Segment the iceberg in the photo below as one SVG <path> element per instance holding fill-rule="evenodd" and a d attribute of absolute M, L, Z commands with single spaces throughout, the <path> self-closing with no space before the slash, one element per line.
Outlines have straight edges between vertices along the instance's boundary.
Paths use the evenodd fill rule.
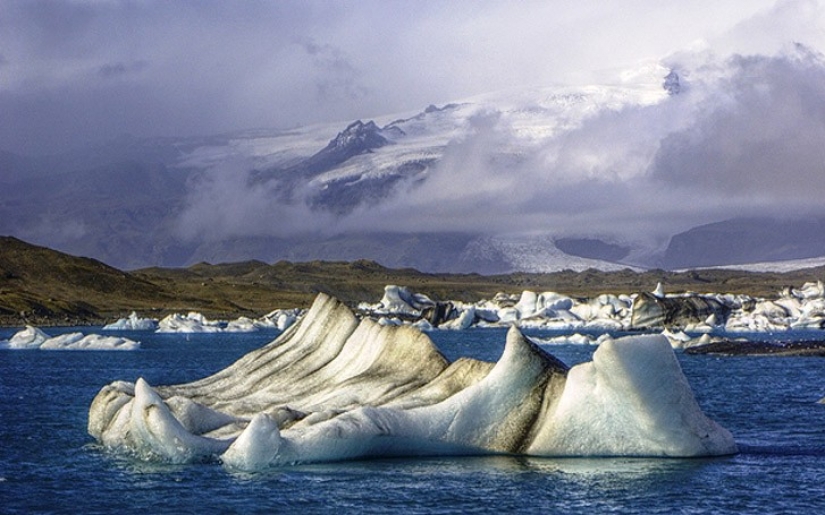
<path fill-rule="evenodd" d="M 140 330 L 151 331 L 156 329 L 157 325 L 157 321 L 153 319 L 139 317 L 133 310 L 127 318 L 121 318 L 114 322 L 103 326 L 102 330 Z"/>
<path fill-rule="evenodd" d="M 28 326 L 26 328 L 18 332 L 5 342 L 0 342 L 0 346 L 12 349 L 70 350 L 135 350 L 140 347 L 140 343 L 126 338 L 93 334 L 85 335 L 79 332 L 68 333 L 52 337 L 36 327 Z"/>
<path fill-rule="evenodd" d="M 158 323 L 156 332 L 161 333 L 245 333 L 254 332 L 264 329 L 277 329 L 283 331 L 296 321 L 302 310 L 296 309 L 281 309 L 275 310 L 260 318 L 254 319 L 243 316 L 227 322 L 207 319 L 203 314 L 196 312 L 190 312 L 185 315 L 174 313 L 167 316 Z"/>
<path fill-rule="evenodd" d="M 668 330 L 694 333 L 733 332 L 774 332 L 792 329 L 825 329 L 825 286 L 820 282 L 806 283 L 799 289 L 787 288 L 772 300 L 740 294 L 697 293 L 693 292 L 667 294 L 662 283 L 658 283 L 654 291 L 619 295 L 604 294 L 588 299 L 573 298 L 554 292 L 537 293 L 526 289 L 519 295 L 499 293 L 493 299 L 470 303 L 454 301 L 436 302 L 425 295 L 413 293 L 404 286 L 387 285 L 382 300 L 376 304 L 361 303 L 358 307 L 359 314 L 379 320 L 384 324 L 401 324 L 433 329 L 461 330 L 473 327 L 503 327 L 514 325 L 524 328 L 574 331 L 581 328 L 609 331 L 647 331 Z"/>
<path fill-rule="evenodd" d="M 283 331 L 293 324 L 301 314 L 303 310 L 296 308 L 292 309 L 277 309 L 272 311 L 260 319 L 256 320 L 256 324 L 260 327 L 265 328 L 274 328 Z"/>
<path fill-rule="evenodd" d="M 209 320 L 201 314 L 196 312 L 190 312 L 184 316 L 178 313 L 169 314 L 158 323 L 157 333 L 203 333 L 222 332 L 221 322 Z"/>
<path fill-rule="evenodd" d="M 8 340 L 4 342 L 0 342 L 4 347 L 12 349 L 35 349 L 40 348 L 41 345 L 51 337 L 40 329 L 32 326 L 26 326 L 23 330 L 19 331 Z"/>
<path fill-rule="evenodd" d="M 85 335 L 79 332 L 60 335 L 46 340 L 40 347 L 41 350 L 135 350 L 140 347 L 140 343 L 127 338 L 111 336 L 105 336 L 94 334 Z"/>
<path fill-rule="evenodd" d="M 42 344 L 51 337 L 36 327 L 27 325 L 26 328 L 15 333 L 12 337 L 5 341 L 0 341 L 0 345 L 9 349 L 39 349 Z"/>
<path fill-rule="evenodd" d="M 153 387 L 140 378 L 134 383 L 117 381 L 102 388 L 89 407 L 88 433 L 103 445 L 148 459 L 182 463 L 219 459 L 226 467 L 247 470 L 294 464 L 393 456 L 509 454 L 540 456 L 714 456 L 738 452 L 732 435 L 705 415 L 697 403 L 667 339 L 660 335 L 604 339 L 590 361 L 570 368 L 523 335 L 515 325 L 508 330 L 503 354 L 495 364 L 464 357 L 449 363 L 424 333 L 411 326 L 382 325 L 369 319 L 360 320 L 342 302 L 320 293 L 308 312 L 278 338 L 213 375 L 190 383 Z"/>
<path fill-rule="evenodd" d="M 247 317 L 242 316 L 234 320 L 228 322 L 225 327 L 222 328 L 222 332 L 246 333 L 258 331 L 260 327 L 256 321 Z"/>

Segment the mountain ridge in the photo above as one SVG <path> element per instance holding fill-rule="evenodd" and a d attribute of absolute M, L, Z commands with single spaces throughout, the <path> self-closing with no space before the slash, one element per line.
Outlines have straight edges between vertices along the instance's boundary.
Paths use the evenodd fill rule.
<path fill-rule="evenodd" d="M 753 223 L 741 234 L 734 232 L 735 219 L 692 208 L 663 216 L 656 206 L 679 204 L 680 198 L 656 198 L 674 190 L 667 181 L 690 193 L 707 166 L 693 168 L 689 178 L 678 173 L 685 161 L 694 163 L 682 146 L 691 139 L 679 120 L 710 99 L 708 84 L 728 80 L 738 65 L 725 62 L 713 78 L 650 62 L 641 71 L 617 82 L 578 87 L 562 86 L 496 92 L 404 114 L 284 129 L 259 129 L 199 137 L 113 138 L 109 143 L 57 155 L 29 157 L 0 153 L 0 232 L 73 254 L 91 256 L 122 269 L 187 266 L 200 261 L 287 260 L 293 261 L 373 259 L 389 267 L 411 267 L 427 272 L 494 274 L 596 269 L 608 271 L 626 267 L 675 269 L 744 264 L 825 256 L 825 223 L 795 231 L 803 222 Z M 705 225 L 714 219 L 729 228 L 721 239 Z M 648 174 L 640 172 L 651 163 L 665 164 Z M 639 177 L 651 175 L 655 185 L 644 185 Z"/>

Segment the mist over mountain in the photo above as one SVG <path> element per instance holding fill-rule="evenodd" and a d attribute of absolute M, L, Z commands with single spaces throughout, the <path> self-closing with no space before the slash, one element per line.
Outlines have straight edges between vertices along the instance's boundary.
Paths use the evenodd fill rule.
<path fill-rule="evenodd" d="M 197 137 L 165 138 L 120 137 L 94 147 L 46 156 L 0 153 L 0 232 L 70 253 L 92 257 L 120 268 L 188 265 L 196 262 L 373 259 L 389 267 L 413 267 L 426 271 L 490 273 L 647 267 L 686 268 L 825 256 L 825 207 L 819 202 L 825 183 L 825 57 L 798 43 L 776 54 L 720 57 L 701 53 L 675 54 L 660 62 L 645 62 L 600 84 L 507 90 L 426 107 L 416 112 L 285 129 L 260 129 Z"/>

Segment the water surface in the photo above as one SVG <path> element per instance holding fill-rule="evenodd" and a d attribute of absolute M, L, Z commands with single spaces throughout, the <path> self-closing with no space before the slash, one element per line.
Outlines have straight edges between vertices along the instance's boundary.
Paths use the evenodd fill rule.
<path fill-rule="evenodd" d="M 329 513 L 488 513 L 498 511 L 526 513 L 823 513 L 825 509 L 825 406 L 816 402 L 825 395 L 825 358 L 678 356 L 702 409 L 732 432 L 743 452 L 735 456 L 709 459 L 547 459 L 516 457 L 440 458 L 377 460 L 284 468 L 249 474 L 230 472 L 214 462 L 180 466 L 142 462 L 106 452 L 86 433 L 87 411 L 92 399 L 103 385 L 118 379 L 133 381 L 141 375 L 151 384 L 171 384 L 194 380 L 220 370 L 248 351 L 272 340 L 276 333 L 179 335 L 117 333 L 142 342 L 142 349 L 133 352 L 0 350 L 0 503 L 1 513 Z M 431 336 L 450 359 L 465 355 L 496 361 L 503 348 L 505 330 L 479 329 L 457 332 L 432 332 Z M 568 364 L 589 360 L 595 347 L 565 345 L 544 347 Z M 15 332 L 0 328 L 0 340 Z"/>

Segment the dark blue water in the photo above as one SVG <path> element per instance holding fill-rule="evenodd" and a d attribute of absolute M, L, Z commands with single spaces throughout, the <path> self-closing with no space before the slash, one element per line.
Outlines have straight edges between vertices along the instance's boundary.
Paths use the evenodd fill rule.
<path fill-rule="evenodd" d="M 329 513 L 496 513 L 825 513 L 825 406 L 816 402 L 825 395 L 825 358 L 783 358 L 680 356 L 681 364 L 701 406 L 710 416 L 732 431 L 743 451 L 736 456 L 711 459 L 547 459 L 498 457 L 382 460 L 293 467 L 252 474 L 229 473 L 217 463 L 177 466 L 139 462 L 105 452 L 86 433 L 87 409 L 101 386 L 117 379 L 133 380 L 142 375 L 152 384 L 178 383 L 199 378 L 225 367 L 246 352 L 271 340 L 275 334 L 185 336 L 125 333 L 144 345 L 135 352 L 0 350 L 0 513 Z M 434 332 L 431 336 L 450 359 L 464 354 L 495 361 L 503 348 L 504 331 L 488 329 L 459 332 Z M 589 360 L 593 347 L 554 346 L 547 349 L 569 364 Z M 1 340 L 15 331 L 0 329 Z"/>

